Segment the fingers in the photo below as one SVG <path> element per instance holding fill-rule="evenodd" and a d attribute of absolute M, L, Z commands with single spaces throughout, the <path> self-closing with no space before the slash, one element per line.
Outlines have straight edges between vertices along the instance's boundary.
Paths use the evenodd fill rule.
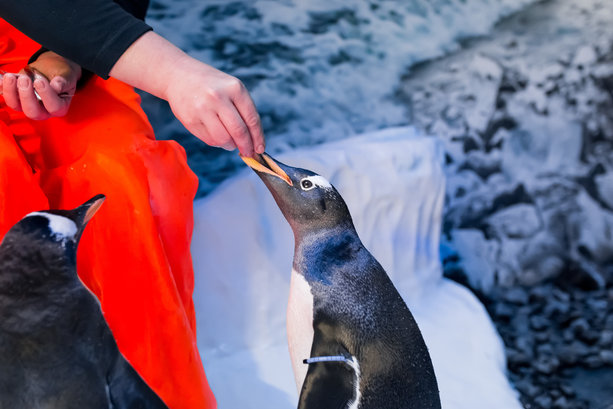
<path fill-rule="evenodd" d="M 65 82 L 61 77 L 54 77 L 50 83 L 44 78 L 37 78 L 34 82 L 34 87 L 41 99 L 41 101 L 48 114 L 52 116 L 62 116 L 67 113 L 71 100 L 72 96 L 63 97 L 59 95 L 64 92 Z"/>
<path fill-rule="evenodd" d="M 260 154 L 264 152 L 265 148 L 265 142 L 260 119 L 254 103 L 245 87 L 241 84 L 241 89 L 237 96 L 232 101 L 237 111 L 241 118 L 241 122 L 247 127 L 249 141 L 240 141 L 235 140 L 242 154 L 248 156 L 252 156 L 253 152 L 249 155 L 241 149 L 241 142 L 247 151 L 249 146 L 254 151 Z M 243 137 L 242 133 L 240 136 Z"/>
<path fill-rule="evenodd" d="M 227 104 L 220 107 L 218 116 L 219 120 L 223 125 L 231 141 L 239 150 L 242 155 L 250 157 L 254 155 L 254 147 L 251 133 L 243 119 L 233 103 L 229 102 Z"/>
<path fill-rule="evenodd" d="M 203 127 L 209 136 L 210 144 L 230 151 L 236 149 L 237 146 L 221 119 L 214 113 L 205 116 L 203 123 Z"/>
<path fill-rule="evenodd" d="M 28 118 L 36 120 L 47 119 L 50 115 L 41 104 L 35 94 L 32 80 L 26 75 L 19 75 L 17 82 L 18 93 L 21 105 L 21 109 Z"/>
<path fill-rule="evenodd" d="M 17 111 L 22 111 L 29 118 L 35 120 L 41 120 L 46 119 L 52 116 L 61 116 L 65 115 L 69 108 L 72 97 L 72 93 L 67 91 L 66 81 L 60 77 L 53 78 L 51 84 L 47 79 L 40 75 L 36 75 L 33 80 L 29 75 L 22 73 L 18 74 L 4 73 L 0 79 L 0 89 L 4 97 L 7 106 Z"/>
<path fill-rule="evenodd" d="M 3 87 L 2 89 L 4 98 L 7 106 L 14 110 L 21 111 L 21 104 L 17 88 L 17 75 L 9 73 L 3 75 Z"/>

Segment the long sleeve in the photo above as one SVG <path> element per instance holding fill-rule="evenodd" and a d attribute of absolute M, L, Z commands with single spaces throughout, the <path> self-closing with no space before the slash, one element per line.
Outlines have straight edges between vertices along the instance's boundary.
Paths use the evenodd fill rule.
<path fill-rule="evenodd" d="M 26 1 L 5 0 L 0 2 L 0 16 L 15 27 L 46 48 L 74 61 L 82 67 L 104 78 L 108 78 L 109 73 L 115 63 L 130 45 L 143 34 L 152 28 L 143 21 L 149 0 L 123 1 L 119 4 L 111 0 L 60 0 L 48 1 L 44 0 Z"/>

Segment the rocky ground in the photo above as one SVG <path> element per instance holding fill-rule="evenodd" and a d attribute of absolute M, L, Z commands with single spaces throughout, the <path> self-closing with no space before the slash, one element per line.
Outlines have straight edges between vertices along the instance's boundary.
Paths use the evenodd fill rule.
<path fill-rule="evenodd" d="M 472 288 L 485 302 L 507 346 L 509 373 L 526 408 L 613 408 L 613 2 L 602 0 L 553 0 L 540 3 L 500 23 L 490 37 L 466 40 L 463 49 L 448 57 L 416 67 L 409 72 L 396 98 L 408 105 L 411 122 L 427 133 L 442 138 L 446 145 L 448 182 L 443 244 L 445 273 Z"/>

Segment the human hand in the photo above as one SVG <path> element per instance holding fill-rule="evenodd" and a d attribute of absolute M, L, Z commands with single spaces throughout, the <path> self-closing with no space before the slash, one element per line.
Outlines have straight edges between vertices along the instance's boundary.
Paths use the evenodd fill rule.
<path fill-rule="evenodd" d="M 51 51 L 47 51 L 39 56 L 38 59 L 17 74 L 5 73 L 0 77 L 0 89 L 8 106 L 17 111 L 23 111 L 28 118 L 36 120 L 41 120 L 66 114 L 76 89 L 77 82 L 81 76 L 81 67 Z"/>
<path fill-rule="evenodd" d="M 166 89 L 166 98 L 174 114 L 191 133 L 209 145 L 231 150 L 238 148 L 242 155 L 250 157 L 255 153 L 263 153 L 266 148 L 259 115 L 249 93 L 240 80 L 201 62 L 189 58 L 184 60 L 177 73 L 169 79 Z"/>
<path fill-rule="evenodd" d="M 209 145 L 221 147 L 230 150 L 237 148 L 243 156 L 251 157 L 255 153 L 264 153 L 265 143 L 259 116 L 247 90 L 239 80 L 189 56 L 165 39 L 154 32 L 149 31 L 136 40 L 121 56 L 110 71 L 110 76 L 168 101 L 175 115 L 191 133 Z"/>

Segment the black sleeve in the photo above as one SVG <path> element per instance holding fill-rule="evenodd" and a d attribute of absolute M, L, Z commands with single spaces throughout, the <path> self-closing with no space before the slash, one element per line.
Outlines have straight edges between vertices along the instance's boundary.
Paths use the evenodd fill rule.
<path fill-rule="evenodd" d="M 132 43 L 152 28 L 139 18 L 144 18 L 149 0 L 126 1 L 122 0 L 120 5 L 111 0 L 31 0 L 27 1 L 11 0 L 1 0 L 0 5 L 0 16 L 19 30 L 43 46 L 75 62 L 85 68 L 104 78 L 108 78 L 109 72 L 119 58 Z"/>

